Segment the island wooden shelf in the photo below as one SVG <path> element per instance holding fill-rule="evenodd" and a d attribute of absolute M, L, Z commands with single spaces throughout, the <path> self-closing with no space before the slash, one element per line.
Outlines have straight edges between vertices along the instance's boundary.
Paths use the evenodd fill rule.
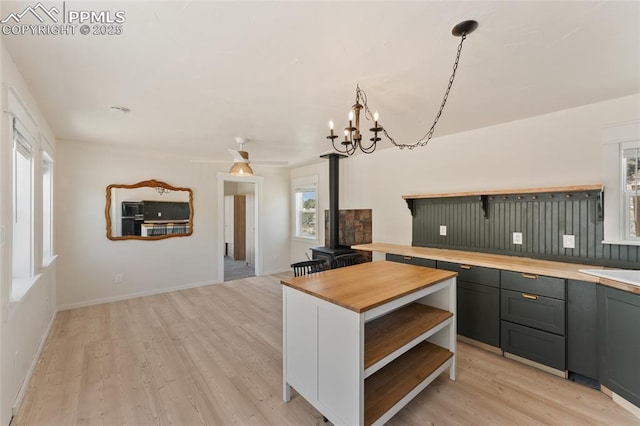
<path fill-rule="evenodd" d="M 441 372 L 440 370 L 453 355 L 453 353 L 441 347 L 425 341 L 421 343 L 392 362 L 365 380 L 364 400 L 365 425 L 371 425 L 413 391 L 417 394 L 421 390 L 421 384 L 425 384 L 430 376 L 438 376 Z"/>
<path fill-rule="evenodd" d="M 365 326 L 365 355 L 364 360 L 366 377 L 370 374 L 366 370 L 416 339 L 424 339 L 437 330 L 437 325 L 443 325 L 454 316 L 451 312 L 418 303 L 412 303 L 393 312 L 369 322 Z"/>

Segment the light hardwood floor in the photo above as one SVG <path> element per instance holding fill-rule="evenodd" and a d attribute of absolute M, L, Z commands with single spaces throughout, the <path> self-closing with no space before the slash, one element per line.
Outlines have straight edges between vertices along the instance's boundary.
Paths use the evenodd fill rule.
<path fill-rule="evenodd" d="M 59 312 L 24 401 L 12 425 L 231 425 L 323 425 L 322 416 L 296 394 L 287 405 L 282 400 L 282 332 L 280 276 L 250 278 L 210 286 Z M 459 343 L 458 381 L 450 382 L 446 374 L 440 377 L 391 420 L 390 425 L 587 425 L 591 424 L 638 425 L 640 421 L 600 393 L 468 345 Z"/>

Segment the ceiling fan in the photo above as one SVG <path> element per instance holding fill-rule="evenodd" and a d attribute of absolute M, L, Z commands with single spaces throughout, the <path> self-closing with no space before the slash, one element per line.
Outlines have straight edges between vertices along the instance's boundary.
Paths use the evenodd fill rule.
<path fill-rule="evenodd" d="M 233 159 L 232 171 L 234 167 L 245 170 L 247 172 L 251 169 L 249 164 L 264 165 L 279 166 L 288 165 L 289 161 L 267 160 L 256 160 L 258 161 L 249 160 L 249 153 L 244 150 L 244 144 L 251 142 L 248 138 L 237 136 L 235 140 L 239 147 L 239 150 L 227 149 Z M 229 161 L 221 160 L 193 159 L 192 162 L 217 163 L 226 163 Z M 231 170 L 230 173 L 234 174 Z M 246 173 L 242 173 L 243 176 Z"/>
<path fill-rule="evenodd" d="M 247 151 L 244 151 L 243 147 L 244 143 L 248 142 L 247 138 L 240 137 L 236 137 L 235 139 L 239 146 L 239 151 L 228 149 L 229 152 L 233 158 L 234 163 L 229 172 L 231 175 L 238 176 L 247 176 L 253 175 L 253 171 L 249 164 L 249 155 Z"/>

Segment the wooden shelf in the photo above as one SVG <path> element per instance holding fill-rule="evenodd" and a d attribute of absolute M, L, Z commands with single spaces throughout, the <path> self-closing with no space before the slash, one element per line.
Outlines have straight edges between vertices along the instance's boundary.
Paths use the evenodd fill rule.
<path fill-rule="evenodd" d="M 572 192 L 591 191 L 600 191 L 604 188 L 602 184 L 596 184 L 594 185 L 577 185 L 571 186 L 549 187 L 528 188 L 520 189 L 513 189 L 493 190 L 449 193 L 427 194 L 414 194 L 401 196 L 404 200 L 415 199 L 442 198 L 490 195 L 505 195 L 524 194 L 547 193 Z"/>
<path fill-rule="evenodd" d="M 450 359 L 454 355 L 450 351 L 425 341 L 413 348 L 365 380 L 365 395 L 364 399 L 365 425 L 371 425 L 393 407 L 415 388 L 425 381 L 429 376 Z"/>
<path fill-rule="evenodd" d="M 365 353 L 364 362 L 365 370 L 414 340 L 438 325 L 446 321 L 454 315 L 450 312 L 419 303 L 412 303 L 388 314 L 365 324 Z"/>

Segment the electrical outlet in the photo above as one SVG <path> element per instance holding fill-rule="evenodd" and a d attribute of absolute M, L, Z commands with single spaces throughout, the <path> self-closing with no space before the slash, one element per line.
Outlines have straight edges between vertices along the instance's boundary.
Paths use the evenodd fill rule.
<path fill-rule="evenodd" d="M 512 238 L 513 244 L 520 245 L 524 244 L 523 243 L 523 234 L 520 232 L 513 232 L 513 236 Z"/>
<path fill-rule="evenodd" d="M 116 273 L 114 277 L 114 280 L 116 284 L 119 284 L 123 282 L 123 275 L 120 273 Z"/>
<path fill-rule="evenodd" d="M 574 249 L 575 247 L 575 235 L 563 235 L 563 248 L 568 249 Z"/>
<path fill-rule="evenodd" d="M 439 235 L 442 236 L 446 236 L 447 234 L 447 226 L 445 225 L 440 225 L 439 230 Z"/>
<path fill-rule="evenodd" d="M 163 216 L 162 215 L 162 212 L 158 212 L 157 215 L 159 217 Z"/>

